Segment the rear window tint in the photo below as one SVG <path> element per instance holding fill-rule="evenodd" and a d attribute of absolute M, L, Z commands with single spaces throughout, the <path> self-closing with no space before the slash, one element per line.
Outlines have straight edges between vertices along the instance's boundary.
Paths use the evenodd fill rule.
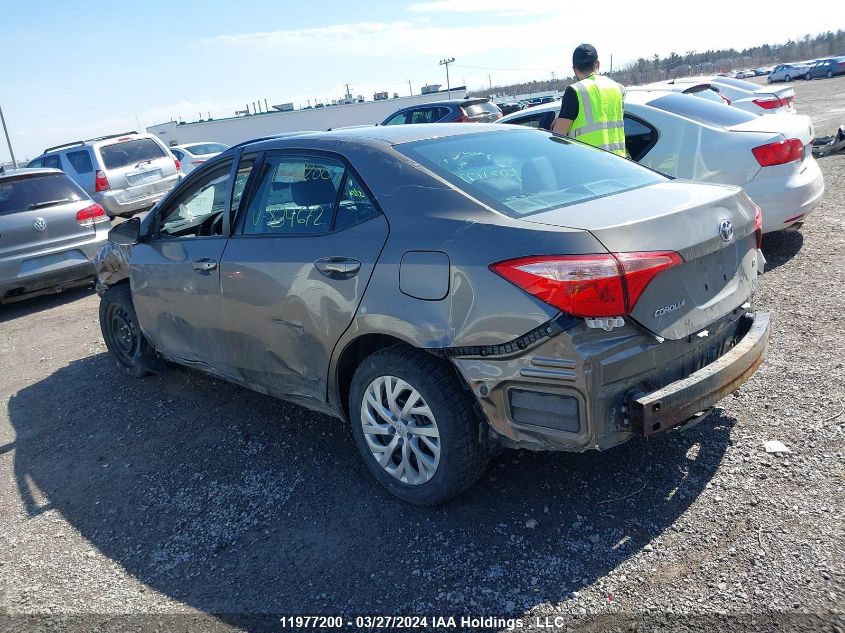
<path fill-rule="evenodd" d="M 464 106 L 464 110 L 468 116 L 475 116 L 487 113 L 499 113 L 500 111 L 496 105 L 490 102 L 485 103 L 480 103 L 467 106 Z"/>
<path fill-rule="evenodd" d="M 59 202 L 83 200 L 87 197 L 83 190 L 65 175 L 56 173 L 53 174 L 29 175 L 0 180 L 0 214 L 5 214 L 28 210 L 31 205 L 54 201 Z"/>
<path fill-rule="evenodd" d="M 664 177 L 620 157 L 566 138 L 539 131 L 509 127 L 508 131 L 490 132 L 420 141 L 396 146 L 398 150 L 444 178 L 457 187 L 511 217 L 520 217 L 601 197 L 664 181 Z"/>
<path fill-rule="evenodd" d="M 719 127 L 729 127 L 757 119 L 757 115 L 726 104 L 717 103 L 690 95 L 676 93 L 660 97 L 648 103 L 650 106 L 694 120 L 707 125 Z"/>
<path fill-rule="evenodd" d="M 228 146 L 217 143 L 206 143 L 202 144 L 190 145 L 184 147 L 194 155 L 204 155 L 216 153 L 220 153 L 228 149 Z"/>
<path fill-rule="evenodd" d="M 99 151 L 106 169 L 118 169 L 129 165 L 133 166 L 140 162 L 159 159 L 166 156 L 161 146 L 151 139 L 137 139 L 100 147 Z"/>
<path fill-rule="evenodd" d="M 89 151 L 85 150 L 83 151 L 67 152 L 66 157 L 76 172 L 81 174 L 85 173 L 89 173 L 93 171 L 93 167 Z"/>

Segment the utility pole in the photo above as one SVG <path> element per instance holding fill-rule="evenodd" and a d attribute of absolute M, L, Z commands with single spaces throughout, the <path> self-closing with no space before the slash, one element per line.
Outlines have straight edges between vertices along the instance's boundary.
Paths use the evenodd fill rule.
<path fill-rule="evenodd" d="M 10 138 L 6 124 L 4 116 L 3 117 L 2 107 L 0 107 L 0 120 L 2 123 L 7 143 L 7 144 L 14 168 L 17 169 L 17 163 L 13 152 L 11 143 Z"/>
<path fill-rule="evenodd" d="M 412 83 L 410 79 L 408 80 L 409 86 L 409 96 L 413 96 Z"/>
<path fill-rule="evenodd" d="M 492 91 L 492 78 L 491 74 L 488 74 L 488 80 L 491 93 Z"/>
<path fill-rule="evenodd" d="M 446 66 L 447 88 L 448 98 L 451 99 L 451 95 L 449 73 L 449 64 L 455 62 L 455 57 L 446 59 L 440 60 L 439 64 Z"/>

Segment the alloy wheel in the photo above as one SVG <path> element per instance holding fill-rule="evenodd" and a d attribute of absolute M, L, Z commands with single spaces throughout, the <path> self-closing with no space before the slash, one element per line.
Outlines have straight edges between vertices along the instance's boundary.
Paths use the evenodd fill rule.
<path fill-rule="evenodd" d="M 441 442 L 439 431 L 434 415 L 422 395 L 406 381 L 394 376 L 380 376 L 370 383 L 363 396 L 361 410 L 361 422 L 365 441 L 371 453 L 381 467 L 393 477 L 406 484 L 419 485 L 426 483 L 434 476 L 440 462 Z"/>

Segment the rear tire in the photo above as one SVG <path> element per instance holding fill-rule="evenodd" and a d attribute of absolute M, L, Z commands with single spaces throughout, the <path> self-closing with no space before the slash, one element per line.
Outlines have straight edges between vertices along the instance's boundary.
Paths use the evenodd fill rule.
<path fill-rule="evenodd" d="M 791 77 L 790 75 L 786 75 L 784 79 L 786 83 L 787 82 L 791 82 Z"/>
<path fill-rule="evenodd" d="M 804 75 L 804 81 L 809 81 L 813 78 L 810 75 L 810 73 L 806 73 L 808 74 Z"/>
<path fill-rule="evenodd" d="M 770 75 L 768 78 L 767 76 L 767 83 L 769 84 L 774 83 Z"/>
<path fill-rule="evenodd" d="M 826 77 L 829 79 L 833 77 L 833 75 L 832 71 L 828 70 L 826 74 Z"/>
<path fill-rule="evenodd" d="M 131 296 L 129 284 L 121 284 L 110 288 L 102 295 L 99 310 L 100 326 L 105 343 L 117 366 L 122 372 L 131 377 L 140 378 L 148 374 L 161 372 L 166 365 L 140 330 Z"/>
<path fill-rule="evenodd" d="M 424 506 L 437 505 L 445 502 L 474 484 L 484 471 L 489 460 L 488 437 L 472 396 L 461 384 L 452 367 L 436 357 L 403 345 L 398 345 L 374 353 L 363 361 L 356 371 L 351 385 L 349 408 L 355 442 L 369 470 L 379 483 L 395 496 L 408 503 Z"/>

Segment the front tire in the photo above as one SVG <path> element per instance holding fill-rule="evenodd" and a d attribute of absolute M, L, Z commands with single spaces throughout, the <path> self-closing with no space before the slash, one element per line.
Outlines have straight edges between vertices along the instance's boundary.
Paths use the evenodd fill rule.
<path fill-rule="evenodd" d="M 110 288 L 102 295 L 99 310 L 99 317 L 101 330 L 105 343 L 117 366 L 122 372 L 131 377 L 140 378 L 151 373 L 157 373 L 164 369 L 165 363 L 158 356 L 152 346 L 140 330 L 131 296 L 129 284 L 122 284 Z"/>
<path fill-rule="evenodd" d="M 770 84 L 774 81 L 772 80 L 771 76 L 770 76 L 768 77 L 767 78 L 767 83 Z"/>
<path fill-rule="evenodd" d="M 489 456 L 487 436 L 471 395 L 462 386 L 450 365 L 431 355 L 400 344 L 374 353 L 363 361 L 356 371 L 351 385 L 349 407 L 353 433 L 358 448 L 369 470 L 382 486 L 401 500 L 416 505 L 428 506 L 444 503 L 476 482 L 485 469 Z"/>

